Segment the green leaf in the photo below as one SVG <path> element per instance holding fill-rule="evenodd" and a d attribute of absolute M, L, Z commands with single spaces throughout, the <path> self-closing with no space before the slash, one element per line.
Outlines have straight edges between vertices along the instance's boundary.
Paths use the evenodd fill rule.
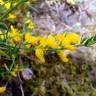
<path fill-rule="evenodd" d="M 92 36 L 88 38 L 83 38 L 81 41 L 81 45 L 89 47 L 87 46 L 91 46 L 96 43 L 96 35 L 95 35 L 93 36 Z"/>
<path fill-rule="evenodd" d="M 1 56 L 5 56 L 5 57 L 9 58 L 9 57 L 4 51 L 0 50 L 0 54 Z"/>
<path fill-rule="evenodd" d="M 96 34 L 93 39 L 95 42 L 96 40 Z"/>
<path fill-rule="evenodd" d="M 83 44 L 85 43 L 83 42 L 85 42 L 87 38 L 81 38 L 81 39 L 80 43 Z"/>
<path fill-rule="evenodd" d="M 8 30 L 8 28 L 6 24 L 2 22 L 0 22 L 0 29 Z"/>
<path fill-rule="evenodd" d="M 2 14 L 6 13 L 6 10 L 5 12 L 4 7 L 0 6 L 0 14 Z"/>

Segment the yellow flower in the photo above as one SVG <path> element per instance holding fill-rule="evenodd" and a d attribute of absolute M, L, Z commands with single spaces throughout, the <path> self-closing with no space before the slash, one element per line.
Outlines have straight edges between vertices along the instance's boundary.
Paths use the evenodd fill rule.
<path fill-rule="evenodd" d="M 30 33 L 26 33 L 25 36 L 25 42 L 24 40 L 25 46 L 26 48 L 30 48 L 31 46 L 31 34 Z M 27 43 L 28 43 L 28 44 L 27 45 Z"/>
<path fill-rule="evenodd" d="M 72 44 L 77 44 L 80 40 L 80 36 L 78 34 L 74 33 L 71 34 L 67 34 L 63 39 L 62 42 L 62 46 L 67 49 L 73 51 L 77 50 L 76 49 L 76 46 Z"/>
<path fill-rule="evenodd" d="M 25 36 L 25 40 L 26 42 L 30 42 L 31 40 L 31 33 L 26 33 Z"/>
<path fill-rule="evenodd" d="M 18 44 L 21 40 L 21 37 L 19 36 L 17 36 L 13 38 L 14 43 Z"/>
<path fill-rule="evenodd" d="M 13 20 L 17 17 L 15 15 L 10 13 L 8 18 L 12 20 Z"/>
<path fill-rule="evenodd" d="M 16 77 L 17 75 L 17 73 L 13 71 L 10 72 L 11 76 Z"/>
<path fill-rule="evenodd" d="M 63 34 L 58 33 L 56 36 L 56 40 L 60 41 L 64 41 L 62 40 L 66 37 L 67 33 L 68 32 L 64 32 Z"/>
<path fill-rule="evenodd" d="M 28 24 L 28 28 L 32 30 L 33 28 L 34 30 L 35 25 L 36 24 L 29 19 L 28 18 L 25 22 L 25 24 Z"/>
<path fill-rule="evenodd" d="M 28 26 L 28 28 L 32 30 L 33 28 L 34 30 L 35 24 L 32 22 L 30 22 Z"/>
<path fill-rule="evenodd" d="M 58 33 L 56 36 L 56 40 L 58 41 L 58 45 L 60 45 L 62 41 L 63 41 L 65 37 L 65 33 L 63 34 Z"/>
<path fill-rule="evenodd" d="M 26 33 L 25 36 L 25 41 L 26 43 L 30 43 L 30 44 L 34 45 L 38 44 L 38 42 L 40 38 L 39 36 L 36 37 L 31 35 L 30 33 Z"/>
<path fill-rule="evenodd" d="M 76 51 L 76 47 L 72 45 L 68 44 L 69 45 L 65 45 L 65 47 L 67 50 Z"/>
<path fill-rule="evenodd" d="M 69 61 L 64 52 L 64 50 L 61 50 L 57 51 L 57 54 L 63 62 L 68 62 Z"/>
<path fill-rule="evenodd" d="M 14 69 L 10 72 L 11 76 L 16 77 L 19 72 L 23 71 L 23 68 L 22 68 L 17 64 Z"/>
<path fill-rule="evenodd" d="M 35 54 L 38 59 L 42 62 L 45 62 L 44 54 L 44 50 L 40 48 L 36 48 L 38 49 L 35 49 Z"/>
<path fill-rule="evenodd" d="M 30 48 L 31 46 L 31 44 L 25 44 L 26 49 L 27 48 Z M 26 42 L 25 41 L 25 43 L 26 43 Z"/>
<path fill-rule="evenodd" d="M 55 36 L 49 35 L 47 41 L 48 46 L 52 48 L 58 48 L 58 45 L 54 37 Z"/>
<path fill-rule="evenodd" d="M 47 45 L 47 38 L 44 36 L 40 38 L 40 44 L 42 47 L 46 47 Z"/>
<path fill-rule="evenodd" d="M 7 2 L 5 5 L 6 10 L 9 10 L 11 6 L 11 2 Z"/>
<path fill-rule="evenodd" d="M 75 51 L 76 49 L 77 48 L 73 45 L 71 45 L 70 39 L 65 37 L 62 42 L 63 49 L 64 48 L 68 50 Z"/>
<path fill-rule="evenodd" d="M 8 32 L 8 37 L 10 38 L 9 42 L 10 40 L 10 43 L 18 44 L 21 40 L 22 38 L 22 34 L 17 31 L 17 29 L 15 29 L 11 24 L 11 32 Z"/>
<path fill-rule="evenodd" d="M 3 5 L 4 3 L 4 1 L 2 0 L 0 0 L 0 5 Z"/>
<path fill-rule="evenodd" d="M 65 37 L 61 34 L 57 34 L 56 36 L 56 40 L 60 41 L 60 43 L 63 39 Z"/>
<path fill-rule="evenodd" d="M 80 40 L 80 36 L 78 34 L 74 33 L 70 34 L 66 36 L 70 41 L 70 43 L 77 44 Z"/>
<path fill-rule="evenodd" d="M 4 93 L 6 90 L 6 86 L 2 86 L 1 88 L 0 86 L 0 93 Z"/>
<path fill-rule="evenodd" d="M 18 32 L 17 31 L 12 24 L 10 27 L 12 32 L 14 33 Z"/>
<path fill-rule="evenodd" d="M 31 44 L 34 45 L 38 44 L 38 42 L 40 39 L 40 37 L 38 35 L 37 37 L 33 36 L 31 38 Z"/>

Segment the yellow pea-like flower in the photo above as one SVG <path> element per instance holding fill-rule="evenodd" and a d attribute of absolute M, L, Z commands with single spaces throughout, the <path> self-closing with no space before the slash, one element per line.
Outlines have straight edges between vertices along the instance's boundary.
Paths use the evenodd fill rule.
<path fill-rule="evenodd" d="M 16 77 L 17 77 L 17 73 L 14 71 L 12 71 L 10 72 L 11 76 Z"/>
<path fill-rule="evenodd" d="M 11 27 L 11 31 L 9 33 L 8 31 L 8 36 L 10 39 L 9 40 L 10 44 L 17 44 L 21 41 L 23 34 L 19 32 L 18 31 L 18 30 L 11 25 L 10 29 Z"/>
<path fill-rule="evenodd" d="M 6 4 L 5 2 L 5 6 L 6 10 L 9 10 L 11 6 L 11 2 L 7 2 Z"/>
<path fill-rule="evenodd" d="M 30 48 L 31 46 L 31 44 L 26 44 L 25 46 L 26 48 Z"/>
<path fill-rule="evenodd" d="M 17 17 L 15 15 L 10 13 L 8 18 L 12 20 L 13 20 Z"/>
<path fill-rule="evenodd" d="M 13 38 L 14 42 L 18 44 L 21 40 L 22 39 L 18 36 L 17 36 Z"/>
<path fill-rule="evenodd" d="M 65 37 L 68 38 L 70 41 L 70 43 L 77 44 L 80 40 L 80 36 L 78 34 L 74 33 L 70 34 Z"/>
<path fill-rule="evenodd" d="M 26 33 L 25 36 L 25 41 L 30 43 L 31 39 L 31 33 Z"/>
<path fill-rule="evenodd" d="M 64 36 L 63 35 L 59 33 L 59 34 L 56 35 L 56 40 L 60 41 L 61 42 L 63 40 Z"/>
<path fill-rule="evenodd" d="M 18 31 L 13 27 L 15 26 L 11 25 L 10 28 L 13 33 L 16 33 Z"/>
<path fill-rule="evenodd" d="M 44 50 L 40 48 L 36 48 L 35 50 L 35 54 L 38 59 L 42 62 L 45 62 L 44 54 Z"/>
<path fill-rule="evenodd" d="M 69 61 L 64 52 L 64 50 L 61 50 L 57 51 L 57 54 L 63 62 L 68 62 Z"/>
<path fill-rule="evenodd" d="M 25 24 L 28 24 L 28 28 L 32 30 L 33 28 L 34 30 L 35 24 L 35 23 L 29 19 L 26 19 L 25 22 Z"/>
<path fill-rule="evenodd" d="M 76 46 L 72 44 L 76 44 L 79 43 L 80 39 L 80 36 L 78 34 L 74 33 L 70 34 L 68 34 L 63 38 L 62 43 L 63 48 L 67 49 L 68 50 L 75 51 L 76 50 Z"/>
<path fill-rule="evenodd" d="M 77 48 L 73 45 L 71 45 L 70 40 L 71 39 L 65 38 L 64 38 L 62 42 L 62 47 L 68 50 L 75 51 L 76 49 Z"/>
<path fill-rule="evenodd" d="M 56 41 L 54 36 L 50 35 L 49 34 L 47 41 L 48 46 L 52 48 L 58 48 L 58 45 Z"/>
<path fill-rule="evenodd" d="M 57 42 L 58 40 L 58 45 L 60 45 L 66 36 L 66 32 L 63 34 L 58 33 L 55 38 L 56 38 Z"/>
<path fill-rule="evenodd" d="M 72 45 L 68 44 L 69 45 L 65 45 L 65 48 L 68 50 L 72 51 L 76 51 L 76 47 Z"/>
<path fill-rule="evenodd" d="M 40 44 L 42 47 L 46 47 L 47 45 L 47 38 L 44 36 L 40 38 Z"/>
<path fill-rule="evenodd" d="M 38 42 L 40 39 L 40 37 L 38 35 L 37 37 L 33 36 L 29 33 L 26 33 L 25 36 L 25 42 L 29 43 L 33 45 L 39 44 L 38 43 Z"/>
<path fill-rule="evenodd" d="M 38 35 L 37 37 L 33 36 L 31 38 L 31 42 L 29 42 L 33 45 L 35 45 L 39 43 L 37 42 L 41 39 L 40 38 Z"/>
<path fill-rule="evenodd" d="M 64 41 L 62 40 L 66 37 L 67 33 L 68 32 L 64 32 L 63 34 L 58 33 L 56 36 L 56 40 L 60 41 L 58 42 Z"/>
<path fill-rule="evenodd" d="M 35 26 L 34 22 L 30 22 L 28 26 L 28 28 L 32 30 L 32 28 L 33 30 Z"/>
<path fill-rule="evenodd" d="M 0 86 L 0 93 L 4 93 L 6 90 L 6 86 L 2 86 L 1 88 Z"/>
<path fill-rule="evenodd" d="M 0 5 L 3 5 L 4 3 L 4 1 L 2 0 L 0 0 Z"/>
<path fill-rule="evenodd" d="M 8 36 L 10 37 L 14 37 L 19 35 L 19 33 L 16 28 L 15 29 L 13 25 L 10 26 L 11 32 L 8 32 Z"/>

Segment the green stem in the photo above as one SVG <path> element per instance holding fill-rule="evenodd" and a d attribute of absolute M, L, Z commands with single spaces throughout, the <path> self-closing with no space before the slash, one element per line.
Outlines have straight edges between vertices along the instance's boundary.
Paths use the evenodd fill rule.
<path fill-rule="evenodd" d="M 12 70 L 15 64 L 15 58 L 13 58 L 12 61 L 12 63 L 10 67 L 10 72 Z"/>

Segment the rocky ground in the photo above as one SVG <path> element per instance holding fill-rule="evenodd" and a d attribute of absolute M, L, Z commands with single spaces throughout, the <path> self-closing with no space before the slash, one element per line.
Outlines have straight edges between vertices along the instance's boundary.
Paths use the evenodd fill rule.
<path fill-rule="evenodd" d="M 75 6 L 72 8 L 69 7 L 69 5 L 67 5 L 64 3 L 60 2 L 60 0 L 57 2 L 54 1 L 54 2 L 47 0 L 46 1 L 45 3 L 44 1 L 39 5 L 35 6 L 36 10 L 38 10 L 36 15 L 36 12 L 33 12 L 33 17 L 34 15 L 33 19 L 37 25 L 38 26 L 40 26 L 34 30 L 34 32 L 36 31 L 40 34 L 41 32 L 44 36 L 47 32 L 47 34 L 53 33 L 54 34 L 59 33 L 63 33 L 65 31 L 69 31 L 71 28 L 73 31 L 80 32 L 80 34 L 83 34 L 83 32 L 87 32 L 85 33 L 89 34 L 91 30 L 90 30 L 84 27 L 87 26 L 94 26 L 96 23 L 96 0 L 80 0 L 80 3 L 79 3 Z"/>

